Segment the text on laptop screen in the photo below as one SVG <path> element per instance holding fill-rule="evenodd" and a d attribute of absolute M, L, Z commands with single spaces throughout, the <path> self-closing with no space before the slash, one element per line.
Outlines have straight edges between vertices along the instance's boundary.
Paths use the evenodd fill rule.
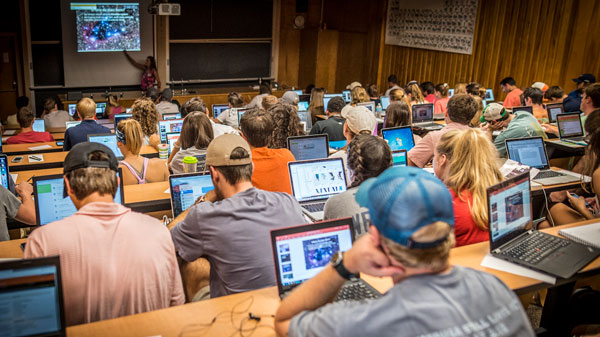
<path fill-rule="evenodd" d="M 177 120 L 163 120 L 159 121 L 159 130 L 161 141 L 162 143 L 166 143 L 167 139 L 166 138 L 166 133 L 177 132 L 181 132 L 182 125 L 183 123 L 183 119 L 179 119 Z"/>
<path fill-rule="evenodd" d="M 322 161 L 300 162 L 294 162 L 290 163 L 290 178 L 294 195 L 298 201 L 307 201 L 312 200 L 325 199 L 329 197 L 346 191 L 346 184 L 344 168 L 342 160 L 324 160 Z"/>
<path fill-rule="evenodd" d="M 2 186 L 3 186 L 7 189 L 9 189 L 8 178 L 8 161 L 6 156 L 0 156 L 0 177 Z"/>
<path fill-rule="evenodd" d="M 177 133 L 167 133 L 166 138 L 167 136 L 167 142 L 169 150 L 169 156 L 173 150 L 174 146 L 179 138 L 180 136 L 180 132 L 175 132 Z"/>
<path fill-rule="evenodd" d="M 386 110 L 390 104 L 390 101 L 389 96 L 381 96 L 380 99 L 383 111 L 384 110 Z"/>
<path fill-rule="evenodd" d="M 493 242 L 516 230 L 522 229 L 531 221 L 530 190 L 530 184 L 528 175 L 523 175 L 523 178 L 503 187 L 488 189 L 489 199 L 489 219 L 491 238 Z"/>
<path fill-rule="evenodd" d="M 423 121 L 429 121 L 433 120 L 433 104 L 416 104 L 412 106 L 413 114 L 413 123 L 417 123 Z"/>
<path fill-rule="evenodd" d="M 165 120 L 181 119 L 181 114 L 179 113 L 166 113 L 162 115 L 162 119 Z"/>
<path fill-rule="evenodd" d="M 313 277 L 323 269 L 329 262 L 334 254 L 339 251 L 346 251 L 352 247 L 351 225 L 341 225 L 339 226 L 292 234 L 279 236 L 275 238 L 280 277 L 280 281 L 283 286 L 287 286 L 301 283 Z"/>
<path fill-rule="evenodd" d="M 582 129 L 580 117 L 578 113 L 572 114 L 562 114 L 557 116 L 557 122 L 560 135 L 560 138 L 563 138 L 579 136 L 583 136 L 583 131 Z"/>
<path fill-rule="evenodd" d="M 412 127 L 400 127 L 398 128 L 383 129 L 382 134 L 383 138 L 390 147 L 391 151 L 402 150 L 406 150 L 408 151 L 414 147 L 414 140 L 412 131 Z"/>
<path fill-rule="evenodd" d="M 132 118 L 132 114 L 117 114 L 115 115 L 114 116 L 114 121 L 115 129 L 118 125 L 118 123 L 124 120 Z"/>
<path fill-rule="evenodd" d="M 342 91 L 342 94 L 345 102 L 347 103 L 351 102 L 351 91 L 349 90 L 346 90 Z"/>
<path fill-rule="evenodd" d="M 80 124 L 82 122 L 80 121 L 67 121 L 66 124 L 66 129 L 68 129 L 72 127 L 74 127 Z"/>
<path fill-rule="evenodd" d="M 180 177 L 176 176 L 170 176 L 172 204 L 173 206 L 173 216 L 175 217 L 189 208 L 200 197 L 204 195 L 209 191 L 214 189 L 211 179 L 209 174 L 202 175 L 201 173 L 196 175 L 185 175 Z"/>
<path fill-rule="evenodd" d="M 75 116 L 76 112 L 76 104 L 68 104 L 68 112 L 70 116 Z"/>
<path fill-rule="evenodd" d="M 394 167 L 401 166 L 407 166 L 406 154 L 406 150 L 399 150 L 397 151 L 393 151 L 392 153 L 393 165 Z"/>
<path fill-rule="evenodd" d="M 0 305 L 3 309 L 0 318 L 0 324 L 3 336 L 17 336 L 50 335 L 57 334 L 62 330 L 58 278 L 56 265 L 25 265 L 20 268 L 3 268 L 0 263 Z"/>
<path fill-rule="evenodd" d="M 45 132 L 45 123 L 43 119 L 35 119 L 32 127 L 33 131 L 38 132 Z"/>
<path fill-rule="evenodd" d="M 298 111 L 307 111 L 309 106 L 309 102 L 301 101 L 302 102 L 298 102 Z"/>
<path fill-rule="evenodd" d="M 549 121 L 551 122 L 555 122 L 556 121 L 556 117 L 559 113 L 560 114 L 564 113 L 564 109 L 562 105 L 562 104 L 549 105 L 551 104 L 547 105 L 547 109 L 549 117 Z"/>
<path fill-rule="evenodd" d="M 115 134 L 106 134 L 104 135 L 90 135 L 88 136 L 89 142 L 93 142 L 102 144 L 108 147 L 112 150 L 114 155 L 118 158 L 122 158 L 124 156 L 123 155 L 117 145 L 117 141 L 116 136 Z"/>
<path fill-rule="evenodd" d="M 509 159 L 513 160 L 525 165 L 539 169 L 544 169 L 548 167 L 547 159 L 542 138 L 538 138 L 509 140 L 506 143 L 507 151 L 509 155 Z"/>
<path fill-rule="evenodd" d="M 323 159 L 328 157 L 328 145 L 327 138 L 324 134 L 323 136 L 313 137 L 307 137 L 289 138 L 289 149 L 297 160 Z"/>
<path fill-rule="evenodd" d="M 227 104 L 213 104 L 212 107 L 213 117 L 215 118 L 219 116 L 224 111 L 229 109 L 229 105 Z"/>

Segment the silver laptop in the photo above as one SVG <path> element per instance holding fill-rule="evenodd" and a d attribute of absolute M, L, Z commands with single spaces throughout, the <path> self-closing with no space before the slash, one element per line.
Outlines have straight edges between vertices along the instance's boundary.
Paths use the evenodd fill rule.
<path fill-rule="evenodd" d="M 556 171 L 550 170 L 549 162 L 543 138 L 541 137 L 529 137 L 531 138 L 507 139 L 505 142 L 508 158 L 541 171 L 531 180 L 543 185 L 551 185 L 568 183 L 580 181 L 580 177 L 564 174 Z"/>
<path fill-rule="evenodd" d="M 581 121 L 580 114 L 578 113 L 566 113 L 564 114 L 559 114 L 556 116 L 556 120 L 559 132 L 559 137 L 561 141 L 573 143 L 581 145 L 588 145 L 584 140 L 584 132 Z"/>
<path fill-rule="evenodd" d="M 296 160 L 324 159 L 329 157 L 329 149 L 328 134 L 316 134 L 318 135 L 295 136 L 287 138 L 287 147 L 294 156 Z"/>
<path fill-rule="evenodd" d="M 204 195 L 209 191 L 214 190 L 211 175 L 205 172 L 197 172 L 193 173 L 188 173 L 169 176 L 169 180 L 171 199 L 171 206 L 173 214 L 173 218 L 175 218 L 194 204 L 198 198 Z"/>
<path fill-rule="evenodd" d="M 355 104 L 358 106 L 363 106 L 365 107 L 374 114 L 375 117 L 378 117 L 377 114 L 375 106 L 375 102 L 371 101 L 369 102 L 363 102 Z"/>
<path fill-rule="evenodd" d="M 88 142 L 93 142 L 102 144 L 110 148 L 113 152 L 118 161 L 123 160 L 124 157 L 117 145 L 116 134 L 109 133 L 107 134 L 88 134 L 87 137 Z"/>
<path fill-rule="evenodd" d="M 290 180 L 293 194 L 300 204 L 304 213 L 310 218 L 315 221 L 322 220 L 324 215 L 324 206 L 326 201 L 331 197 L 346 191 L 347 186 L 345 170 L 343 162 L 341 158 L 324 159 L 289 162 L 288 165 Z"/>
<path fill-rule="evenodd" d="M 519 111 L 523 111 L 528 112 L 528 113 L 533 115 L 533 107 L 531 106 L 516 106 L 518 107 L 513 107 L 512 112 L 513 114 Z"/>
<path fill-rule="evenodd" d="M 434 122 L 434 103 L 425 103 L 423 104 L 416 104 L 412 106 L 413 118 L 413 126 L 424 130 L 431 131 L 438 130 L 443 128 L 443 126 Z"/>
<path fill-rule="evenodd" d="M 564 105 L 561 103 L 556 103 L 552 104 L 546 104 L 546 109 L 548 113 L 549 124 L 550 123 L 556 123 L 556 117 L 558 114 L 562 114 L 565 112 L 564 109 Z"/>

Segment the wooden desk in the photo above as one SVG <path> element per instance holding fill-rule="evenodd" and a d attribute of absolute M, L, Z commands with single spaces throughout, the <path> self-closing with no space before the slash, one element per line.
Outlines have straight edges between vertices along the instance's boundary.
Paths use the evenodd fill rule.
<path fill-rule="evenodd" d="M 582 145 L 573 144 L 561 141 L 558 139 L 546 139 L 545 142 L 547 152 L 549 159 L 558 158 L 572 157 L 577 156 L 584 156 L 586 147 Z"/>
<path fill-rule="evenodd" d="M 133 185 L 128 185 L 124 186 L 124 194 L 126 206 L 131 208 L 137 212 L 146 213 L 150 212 L 171 210 L 170 193 L 164 193 L 169 187 L 168 181 L 163 182 Z"/>
<path fill-rule="evenodd" d="M 55 142 L 42 142 L 38 143 L 18 144 L 10 144 L 2 146 L 2 152 L 8 155 L 18 155 L 39 153 L 46 152 L 62 152 L 63 150 L 62 146 L 57 146 Z M 38 146 L 42 146 L 45 145 L 50 146 L 50 148 L 46 148 L 41 150 L 32 150 L 29 148 Z"/>

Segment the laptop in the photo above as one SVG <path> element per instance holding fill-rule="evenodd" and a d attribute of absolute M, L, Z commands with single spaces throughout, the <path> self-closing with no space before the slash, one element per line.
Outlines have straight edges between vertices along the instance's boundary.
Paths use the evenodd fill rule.
<path fill-rule="evenodd" d="M 407 165 L 407 151 L 405 150 L 394 150 L 396 151 L 392 151 L 392 166 L 395 167 L 406 167 Z"/>
<path fill-rule="evenodd" d="M 237 117 L 238 122 L 238 126 L 240 125 L 241 119 L 244 114 L 248 109 L 246 108 L 236 108 L 238 119 Z"/>
<path fill-rule="evenodd" d="M 44 119 L 35 119 L 32 127 L 33 131 L 38 132 L 44 132 L 46 131 Z"/>
<path fill-rule="evenodd" d="M 69 121 L 65 122 L 66 124 L 66 129 L 68 129 L 75 126 L 79 125 L 82 122 L 80 121 Z"/>
<path fill-rule="evenodd" d="M 510 159 L 520 163 L 541 170 L 532 180 L 543 185 L 551 185 L 568 183 L 580 181 L 580 177 L 564 174 L 556 171 L 550 170 L 549 162 L 543 138 L 541 137 L 528 137 L 530 138 L 510 139 L 505 140 L 505 144 L 509 160 Z"/>
<path fill-rule="evenodd" d="M 167 142 L 166 135 L 167 133 L 174 132 L 181 132 L 182 125 L 183 123 L 183 119 L 175 119 L 173 120 L 163 120 L 159 121 L 159 131 L 160 135 L 161 143 L 165 143 Z"/>
<path fill-rule="evenodd" d="M 36 225 L 45 225 L 52 222 L 57 221 L 74 214 L 77 210 L 65 190 L 63 175 L 58 173 L 57 175 L 37 176 L 33 176 L 33 191 L 36 214 Z M 115 195 L 114 202 L 124 205 L 124 199 L 122 171 L 119 167 L 117 174 L 119 181 L 119 186 Z"/>
<path fill-rule="evenodd" d="M 117 145 L 116 134 L 109 133 L 107 134 L 91 134 L 87 135 L 88 142 L 94 142 L 103 144 L 110 148 L 117 159 L 118 160 L 122 160 L 124 157 Z"/>
<path fill-rule="evenodd" d="M 298 111 L 307 111 L 309 106 L 309 102 L 301 101 L 302 102 L 298 102 Z"/>
<path fill-rule="evenodd" d="M 301 102 L 305 101 L 306 102 L 310 102 L 311 96 L 310 94 L 302 94 L 304 95 L 299 95 L 299 101 Z"/>
<path fill-rule="evenodd" d="M 586 265 L 600 255 L 600 250 L 596 249 L 562 238 L 548 234 L 529 228 L 532 222 L 531 193 L 530 188 L 529 171 L 490 187 L 487 190 L 488 214 L 488 223 L 490 239 L 490 253 L 494 256 L 545 273 L 564 278 L 569 278 Z"/>
<path fill-rule="evenodd" d="M 132 108 L 126 108 L 126 113 L 131 113 L 132 112 Z"/>
<path fill-rule="evenodd" d="M 356 106 L 363 106 L 370 110 L 374 115 L 376 117 L 378 117 L 376 111 L 375 106 L 375 102 L 371 101 L 369 102 L 365 102 L 357 103 Z"/>
<path fill-rule="evenodd" d="M 169 182 L 171 198 L 171 206 L 173 217 L 174 218 L 186 210 L 195 203 L 198 198 L 204 195 L 209 191 L 214 189 L 210 174 L 203 172 L 197 172 L 193 173 L 188 173 L 169 176 Z"/>
<path fill-rule="evenodd" d="M 487 90 L 486 88 L 485 99 L 486 103 L 489 103 L 494 102 L 494 97 L 493 90 L 488 88 Z"/>
<path fill-rule="evenodd" d="M 456 90 L 452 88 L 448 90 L 448 97 L 452 97 L 454 94 L 454 90 Z"/>
<path fill-rule="evenodd" d="M 70 116 L 75 116 L 77 112 L 76 109 L 76 104 L 68 104 L 68 112 Z"/>
<path fill-rule="evenodd" d="M 514 114 L 515 113 L 518 111 L 525 111 L 533 115 L 533 107 L 531 106 L 520 106 L 516 107 L 513 107 L 512 113 Z"/>
<path fill-rule="evenodd" d="M 287 147 L 294 156 L 295 160 L 302 160 L 321 159 L 328 158 L 329 154 L 329 143 L 327 134 L 316 134 L 318 135 L 295 136 L 287 138 Z"/>
<path fill-rule="evenodd" d="M 383 110 L 387 110 L 387 108 L 390 104 L 390 100 L 389 96 L 381 96 L 380 99 L 381 105 Z"/>
<path fill-rule="evenodd" d="M 117 126 L 121 121 L 132 118 L 132 114 L 128 113 L 124 114 L 115 114 L 114 117 L 114 128 L 117 129 Z"/>
<path fill-rule="evenodd" d="M 303 94 L 303 90 L 293 90 L 291 91 L 295 93 L 299 96 Z"/>
<path fill-rule="evenodd" d="M 222 112 L 228 110 L 229 108 L 229 104 L 213 104 L 212 107 L 212 116 L 213 118 L 217 118 Z"/>
<path fill-rule="evenodd" d="M 297 112 L 301 123 L 305 126 L 305 131 L 308 132 L 312 127 L 312 119 L 310 111 L 304 110 L 298 110 L 298 112 Z"/>
<path fill-rule="evenodd" d="M 0 262 L 0 301 L 3 305 L 2 315 L 0 315 L 0 324 L 3 336 L 66 336 L 66 327 L 60 261 L 58 256 L 30 259 L 17 259 L 9 261 Z"/>
<path fill-rule="evenodd" d="M 293 194 L 303 208 L 303 212 L 310 218 L 315 221 L 322 220 L 325 202 L 332 196 L 345 192 L 347 187 L 346 176 L 343 163 L 342 158 L 331 158 L 327 159 L 323 159 L 289 162 L 288 165 L 290 180 Z"/>
<path fill-rule="evenodd" d="M 354 231 L 352 218 L 344 218 L 279 229 L 270 231 L 279 297 L 283 299 L 296 287 L 315 276 L 327 266 L 335 253 L 339 251 L 346 251 L 351 248 L 354 238 Z M 358 300 L 379 298 L 381 294 L 361 279 L 347 281 L 340 291 L 335 300 Z"/>
<path fill-rule="evenodd" d="M 7 155 L 5 154 L 0 153 L 0 182 L 2 186 L 4 186 L 7 190 L 11 190 L 9 183 L 9 168 Z"/>
<path fill-rule="evenodd" d="M 107 102 L 102 102 L 100 103 L 96 103 L 96 117 L 97 119 L 101 119 L 101 118 L 104 114 L 106 107 Z"/>
<path fill-rule="evenodd" d="M 162 115 L 162 120 L 166 120 L 181 119 L 181 114 L 179 113 L 165 113 L 163 114 Z"/>
<path fill-rule="evenodd" d="M 424 103 L 422 104 L 414 104 L 412 107 L 413 127 L 414 127 L 428 131 L 433 131 L 442 129 L 444 126 L 433 122 L 434 118 L 434 103 Z"/>
<path fill-rule="evenodd" d="M 547 104 L 546 107 L 548 114 L 549 123 L 556 123 L 556 117 L 558 114 L 562 114 L 566 112 L 564 112 L 564 107 L 562 103 L 555 103 L 553 104 Z"/>
<path fill-rule="evenodd" d="M 167 142 L 169 151 L 168 149 L 169 156 L 170 155 L 173 149 L 175 144 L 179 138 L 180 136 L 180 132 L 171 132 L 166 134 Z"/>
<path fill-rule="evenodd" d="M 350 103 L 352 99 L 351 96 L 351 91 L 349 90 L 343 90 L 342 93 L 344 100 L 346 103 Z"/>
<path fill-rule="evenodd" d="M 556 117 L 557 124 L 559 132 L 559 137 L 561 141 L 583 145 L 588 145 L 584 140 L 584 132 L 581 121 L 580 114 L 578 113 L 565 113 L 563 114 L 558 114 Z"/>
<path fill-rule="evenodd" d="M 392 151 L 400 150 L 404 150 L 408 151 L 414 147 L 415 143 L 412 128 L 409 126 L 399 126 L 401 127 L 386 128 L 382 129 L 382 137 L 390 147 Z"/>

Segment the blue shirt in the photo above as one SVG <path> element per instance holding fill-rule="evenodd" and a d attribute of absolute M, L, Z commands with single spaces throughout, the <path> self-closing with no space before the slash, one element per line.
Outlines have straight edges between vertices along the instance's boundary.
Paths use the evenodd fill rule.
<path fill-rule="evenodd" d="M 88 134 L 104 134 L 111 133 L 110 129 L 99 124 L 97 124 L 95 120 L 83 120 L 80 124 L 74 127 L 67 129 L 65 133 L 64 138 L 63 150 L 68 151 L 75 145 L 82 142 L 86 142 Z"/>

